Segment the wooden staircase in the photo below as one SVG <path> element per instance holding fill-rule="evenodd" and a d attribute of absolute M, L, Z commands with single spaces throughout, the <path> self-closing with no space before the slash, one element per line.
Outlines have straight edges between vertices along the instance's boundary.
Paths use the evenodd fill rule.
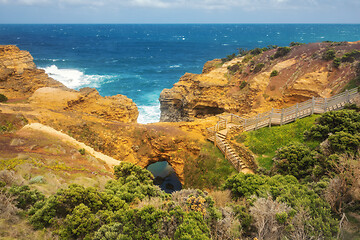
<path fill-rule="evenodd" d="M 245 172 L 247 173 L 252 172 L 248 166 L 244 163 L 240 157 L 236 152 L 231 146 L 226 139 L 226 134 L 227 136 L 228 129 L 224 129 L 222 130 L 217 132 L 213 135 L 208 138 L 208 140 L 212 141 L 220 150 L 224 155 L 226 159 L 230 161 L 236 170 L 240 172 Z"/>
<path fill-rule="evenodd" d="M 226 139 L 227 134 L 230 128 L 234 127 L 243 129 L 241 131 L 250 131 L 265 127 L 270 127 L 273 125 L 281 125 L 289 123 L 301 118 L 317 113 L 322 113 L 335 110 L 342 109 L 346 104 L 353 103 L 355 98 L 356 97 L 360 96 L 358 88 L 353 88 L 355 89 L 347 90 L 330 98 L 313 98 L 306 101 L 287 108 L 279 109 L 272 109 L 271 111 L 259 114 L 257 116 L 249 118 L 245 118 L 232 114 L 224 116 L 220 116 L 216 125 L 207 129 L 208 133 L 208 140 L 213 142 L 222 152 L 238 171 L 244 172 L 248 173 L 252 171 L 230 145 Z"/>

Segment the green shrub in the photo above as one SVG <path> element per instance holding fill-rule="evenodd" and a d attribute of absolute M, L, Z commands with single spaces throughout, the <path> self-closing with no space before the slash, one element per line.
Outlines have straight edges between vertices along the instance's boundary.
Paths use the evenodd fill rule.
<path fill-rule="evenodd" d="M 311 127 L 311 129 L 305 133 L 305 137 L 312 139 L 324 140 L 328 137 L 329 133 L 333 134 L 337 132 L 341 132 L 341 131 L 352 134 L 360 133 L 360 113 L 353 110 L 341 110 L 339 111 L 335 111 L 327 112 L 321 115 L 317 120 L 315 126 Z"/>
<path fill-rule="evenodd" d="M 335 50 L 331 49 L 328 49 L 323 55 L 323 60 L 330 61 L 328 60 L 333 60 L 335 57 Z"/>
<path fill-rule="evenodd" d="M 242 81 L 239 87 L 241 89 L 245 88 L 247 86 L 247 82 L 246 81 Z"/>
<path fill-rule="evenodd" d="M 298 46 L 306 44 L 304 43 L 296 42 L 292 42 L 288 45 L 291 47 Z"/>
<path fill-rule="evenodd" d="M 92 213 L 90 208 L 83 204 L 79 204 L 81 205 L 76 206 L 72 212 L 72 213 L 67 215 L 61 227 L 60 235 L 62 239 L 84 239 L 86 236 L 86 239 L 91 239 L 93 232 L 97 230 L 100 226 L 100 220 Z"/>
<path fill-rule="evenodd" d="M 237 64 L 233 64 L 235 65 L 228 66 L 227 69 L 233 74 L 239 71 L 241 72 L 241 65 Z"/>
<path fill-rule="evenodd" d="M 328 139 L 330 144 L 331 149 L 335 152 L 345 153 L 356 154 L 360 146 L 360 134 L 355 134 L 353 135 L 349 133 L 341 131 L 342 132 L 337 132 L 334 134 L 330 135 Z"/>
<path fill-rule="evenodd" d="M 277 175 L 272 177 L 261 175 L 256 175 L 239 173 L 227 180 L 224 186 L 224 189 L 228 189 L 232 192 L 232 196 L 236 199 L 245 197 L 251 201 L 255 198 L 270 198 L 279 202 L 285 203 L 293 209 L 292 215 L 304 211 L 308 213 L 309 219 L 305 221 L 304 226 L 307 233 L 307 237 L 317 239 L 332 239 L 336 234 L 338 230 L 337 226 L 338 221 L 332 217 L 330 207 L 319 195 L 305 185 L 300 184 L 294 176 L 285 176 Z M 280 221 L 285 220 L 283 216 L 278 216 Z M 289 228 L 289 232 L 297 230 Z"/>
<path fill-rule="evenodd" d="M 253 57 L 253 56 L 249 54 L 247 55 L 243 58 L 242 63 L 248 63 Z"/>
<path fill-rule="evenodd" d="M 263 63 L 258 63 L 255 67 L 253 71 L 255 73 L 257 73 L 261 71 L 265 66 L 265 64 Z"/>
<path fill-rule="evenodd" d="M 85 155 L 85 151 L 86 152 L 84 148 L 82 148 L 78 150 L 80 151 L 78 152 L 82 155 Z"/>
<path fill-rule="evenodd" d="M 234 53 L 230 55 L 229 55 L 225 58 L 220 59 L 222 60 L 222 64 L 223 63 L 233 60 L 236 56 L 236 54 Z"/>
<path fill-rule="evenodd" d="M 341 63 L 341 59 L 336 57 L 336 59 L 335 57 L 333 61 L 333 65 L 336 69 L 337 68 L 339 67 Z"/>
<path fill-rule="evenodd" d="M 273 70 L 270 75 L 270 77 L 274 77 L 278 75 L 279 73 L 277 70 Z"/>
<path fill-rule="evenodd" d="M 292 175 L 299 179 L 301 179 L 307 176 L 311 176 L 314 167 L 316 162 L 313 155 L 310 150 L 307 146 L 299 143 L 293 143 L 281 148 L 277 150 L 274 159 L 274 167 L 275 171 L 283 175 Z"/>
<path fill-rule="evenodd" d="M 238 48 L 239 57 L 240 55 L 241 57 L 246 55 L 250 52 L 247 50 L 242 48 Z"/>
<path fill-rule="evenodd" d="M 1 94 L 0 95 L 0 102 L 7 102 L 8 100 L 8 99 L 5 95 Z"/>
<path fill-rule="evenodd" d="M 15 197 L 16 206 L 21 209 L 28 209 L 33 206 L 36 202 L 42 201 L 46 198 L 45 197 L 42 193 L 37 190 L 30 190 L 29 186 L 25 185 L 23 186 L 13 186 L 9 189 L 9 193 Z"/>
<path fill-rule="evenodd" d="M 255 56 L 256 55 L 258 55 L 262 53 L 263 52 L 262 49 L 258 48 L 256 48 L 252 50 L 251 49 L 250 54 L 251 54 Z"/>
<path fill-rule="evenodd" d="M 360 51 L 358 50 L 353 50 L 353 51 L 346 53 L 341 57 L 341 62 L 349 62 L 351 63 L 355 61 L 355 60 L 359 60 L 360 58 Z"/>
<path fill-rule="evenodd" d="M 291 51 L 291 48 L 289 47 L 279 47 L 273 57 L 274 59 L 285 56 Z"/>
<path fill-rule="evenodd" d="M 43 176 L 38 176 L 34 177 L 29 180 L 29 184 L 34 184 L 45 183 L 45 180 Z"/>

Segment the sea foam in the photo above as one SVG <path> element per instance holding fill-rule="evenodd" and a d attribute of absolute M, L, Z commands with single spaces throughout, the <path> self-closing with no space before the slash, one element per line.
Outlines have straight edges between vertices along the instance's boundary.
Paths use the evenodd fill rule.
<path fill-rule="evenodd" d="M 43 68 L 48 75 L 54 79 L 62 83 L 66 86 L 73 89 L 78 89 L 82 87 L 99 87 L 100 83 L 111 78 L 113 76 L 105 75 L 88 75 L 83 73 L 83 72 L 76 69 L 60 69 L 55 65 L 51 65 L 51 66 Z"/>
<path fill-rule="evenodd" d="M 156 105 L 152 105 L 148 106 L 144 105 L 139 105 L 138 108 L 139 112 L 138 123 L 142 123 L 143 124 L 159 122 L 160 118 L 160 104 Z"/>

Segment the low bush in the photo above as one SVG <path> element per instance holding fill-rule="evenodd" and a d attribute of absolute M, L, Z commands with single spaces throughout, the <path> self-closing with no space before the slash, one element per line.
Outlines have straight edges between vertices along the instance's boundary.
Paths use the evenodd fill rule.
<path fill-rule="evenodd" d="M 259 198 L 271 199 L 285 204 L 291 208 L 289 214 L 294 217 L 305 211 L 308 219 L 300 223 L 298 227 L 301 227 L 307 237 L 317 239 L 332 239 L 338 231 L 337 225 L 338 221 L 332 217 L 330 206 L 317 194 L 306 186 L 299 183 L 297 179 L 293 176 L 285 176 L 277 175 L 272 177 L 261 175 L 246 174 L 240 173 L 227 180 L 224 186 L 224 189 L 228 189 L 232 192 L 232 196 L 236 199 L 245 198 L 252 202 Z M 285 219 L 279 219 L 284 220 L 289 227 L 287 234 L 294 234 L 294 231 L 298 230 L 291 227 L 293 218 Z M 283 216 L 278 215 L 278 218 L 283 218 Z"/>
<path fill-rule="evenodd" d="M 9 190 L 9 192 L 13 197 L 14 195 L 14 202 L 16 203 L 16 207 L 17 207 L 24 210 L 29 208 L 33 206 L 36 202 L 42 201 L 46 198 L 45 197 L 42 193 L 37 190 L 30 190 L 29 186 L 26 185 L 22 186 L 17 186 L 13 185 Z"/>
<path fill-rule="evenodd" d="M 335 57 L 335 50 L 333 49 L 328 49 L 323 55 L 323 57 L 322 55 L 323 60 L 329 61 L 334 59 Z"/>
<path fill-rule="evenodd" d="M 304 43 L 296 42 L 292 42 L 288 45 L 291 47 L 298 46 L 306 44 Z"/>
<path fill-rule="evenodd" d="M 342 153 L 355 154 L 357 153 L 359 148 L 360 148 L 360 133 L 352 135 L 352 134 L 345 132 L 341 131 L 333 134 L 329 136 L 328 140 L 331 148 L 334 152 Z"/>
<path fill-rule="evenodd" d="M 233 60 L 236 56 L 236 54 L 234 53 L 230 55 L 229 55 L 225 58 L 220 59 L 222 60 L 222 64 L 223 63 Z"/>
<path fill-rule="evenodd" d="M 274 77 L 278 75 L 279 73 L 277 70 L 273 70 L 270 75 L 270 77 Z"/>
<path fill-rule="evenodd" d="M 233 64 L 235 65 L 228 66 L 227 69 L 233 74 L 237 72 L 241 72 L 241 65 L 237 64 Z"/>
<path fill-rule="evenodd" d="M 258 63 L 255 67 L 253 71 L 255 73 L 257 73 L 261 71 L 265 66 L 265 64 L 263 63 Z"/>
<path fill-rule="evenodd" d="M 285 56 L 291 51 L 291 48 L 289 47 L 279 47 L 273 57 L 274 59 L 277 58 Z"/>
<path fill-rule="evenodd" d="M 274 163 L 274 168 L 277 173 L 284 175 L 294 175 L 297 179 L 301 179 L 307 176 L 311 176 L 314 167 L 316 163 L 315 156 L 306 145 L 298 143 L 293 143 L 278 149 L 273 159 Z"/>
<path fill-rule="evenodd" d="M 360 113 L 353 110 L 341 110 L 339 111 L 333 111 L 327 112 L 321 115 L 317 120 L 315 126 L 311 127 L 309 131 L 305 132 L 305 136 L 309 139 L 325 140 L 331 132 L 333 134 L 337 132 L 344 132 L 352 134 L 360 133 Z"/>
<path fill-rule="evenodd" d="M 251 54 L 255 56 L 256 55 L 258 55 L 262 53 L 263 51 L 263 50 L 259 48 L 256 48 L 252 50 L 251 49 L 250 54 Z"/>
<path fill-rule="evenodd" d="M 1 94 L 0 95 L 0 102 L 7 102 L 8 100 L 8 99 L 5 95 Z"/>
<path fill-rule="evenodd" d="M 335 68 L 339 68 L 339 67 L 341 63 L 341 59 L 336 57 L 335 57 L 333 61 L 333 65 Z"/>
<path fill-rule="evenodd" d="M 341 57 L 341 62 L 349 62 L 351 63 L 355 61 L 355 60 L 359 60 L 360 58 L 360 51 L 358 50 L 353 50 L 353 51 L 346 53 Z"/>
<path fill-rule="evenodd" d="M 247 86 L 247 82 L 246 81 L 242 81 L 239 87 L 241 89 L 245 88 Z"/>
<path fill-rule="evenodd" d="M 85 155 L 85 151 L 86 152 L 84 148 L 82 148 L 78 150 L 80 151 L 78 152 L 82 155 Z"/>

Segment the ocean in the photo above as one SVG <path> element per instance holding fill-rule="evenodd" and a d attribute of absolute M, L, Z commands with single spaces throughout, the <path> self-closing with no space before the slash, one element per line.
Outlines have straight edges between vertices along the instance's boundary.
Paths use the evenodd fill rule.
<path fill-rule="evenodd" d="M 185 72 L 201 73 L 204 63 L 215 58 L 221 58 L 236 52 L 238 48 L 249 49 L 271 45 L 288 46 L 290 42 L 300 42 L 304 43 L 326 41 L 360 41 L 360 24 L 213 24 L 161 24 L 77 25 L 73 24 L 65 25 L 56 24 L 34 25 L 0 25 L 0 45 L 13 44 L 31 53 L 37 66 L 45 70 L 50 76 L 71 88 L 78 89 L 85 87 L 95 87 L 102 96 L 122 94 L 134 100 L 139 109 L 138 123 L 147 123 L 158 122 L 160 117 L 160 107 L 158 99 L 161 91 L 165 88 L 171 88 Z"/>

